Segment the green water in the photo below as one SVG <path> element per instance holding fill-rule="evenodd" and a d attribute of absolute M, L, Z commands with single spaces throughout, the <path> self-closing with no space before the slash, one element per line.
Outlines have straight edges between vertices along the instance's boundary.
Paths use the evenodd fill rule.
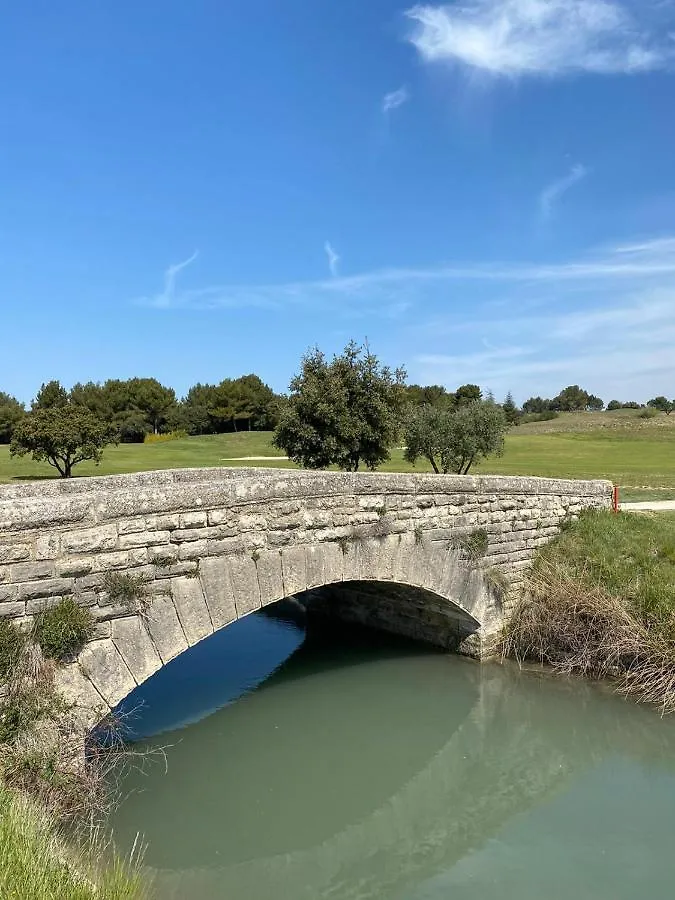
<path fill-rule="evenodd" d="M 675 897 L 675 721 L 611 695 L 606 688 L 519 672 L 515 667 L 477 664 L 367 632 L 332 632 L 307 641 L 273 676 L 242 698 L 188 726 L 157 735 L 139 746 L 164 747 L 166 756 L 127 776 L 123 786 L 128 795 L 112 819 L 118 844 L 127 847 L 140 830 L 148 842 L 146 861 L 159 897 L 198 900 L 382 900 L 389 897 L 410 900 L 537 900 L 667 898 Z M 149 692 L 154 708 L 182 695 L 198 705 L 199 677 L 182 677 L 179 659 L 162 683 L 162 672 Z M 248 623 L 248 654 L 256 670 L 255 628 L 265 628 L 268 654 L 276 625 Z M 220 660 L 223 698 L 233 699 L 225 651 Z M 279 623 L 279 640 L 288 644 L 290 624 Z"/>

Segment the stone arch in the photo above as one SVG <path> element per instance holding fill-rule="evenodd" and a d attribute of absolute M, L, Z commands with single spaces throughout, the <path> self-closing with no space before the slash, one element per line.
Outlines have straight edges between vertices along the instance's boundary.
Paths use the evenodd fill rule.
<path fill-rule="evenodd" d="M 196 575 L 180 575 L 162 580 L 156 586 L 147 612 L 112 619 L 110 636 L 88 642 L 76 661 L 57 672 L 58 687 L 79 710 L 83 726 L 89 730 L 135 689 L 181 653 L 235 621 L 290 596 L 315 596 L 320 589 L 329 603 L 338 591 L 349 599 L 344 617 L 478 656 L 497 631 L 502 619 L 501 599 L 487 586 L 483 572 L 446 540 L 432 541 L 407 532 L 376 537 L 371 535 L 347 542 L 326 541 L 200 558 Z M 410 603 L 410 613 L 396 614 L 396 601 Z M 355 605 L 365 611 L 362 617 L 353 614 Z"/>

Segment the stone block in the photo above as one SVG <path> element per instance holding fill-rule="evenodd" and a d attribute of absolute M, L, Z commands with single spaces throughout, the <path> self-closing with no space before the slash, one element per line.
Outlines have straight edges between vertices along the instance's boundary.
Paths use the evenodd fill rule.
<path fill-rule="evenodd" d="M 284 594 L 281 556 L 278 550 L 262 551 L 256 561 L 256 566 L 262 607 L 267 605 L 283 598 Z"/>
<path fill-rule="evenodd" d="M 168 544 L 171 536 L 170 531 L 154 531 L 150 532 L 144 531 L 119 536 L 118 544 L 119 550 L 126 550 L 160 544 Z"/>
<path fill-rule="evenodd" d="M 10 566 L 10 573 L 9 580 L 14 583 L 21 582 L 25 582 L 51 578 L 55 575 L 55 563 L 52 561 L 36 561 L 38 562 L 18 563 Z"/>
<path fill-rule="evenodd" d="M 28 601 L 40 598 L 68 594 L 72 593 L 73 587 L 73 579 L 59 578 L 53 578 L 40 581 L 25 583 L 21 583 L 16 586 L 16 599 Z"/>
<path fill-rule="evenodd" d="M 10 585 L 0 584 L 0 603 L 11 601 L 15 599 L 17 593 L 17 589 L 14 585 Z"/>
<path fill-rule="evenodd" d="M 158 653 L 165 664 L 188 648 L 188 643 L 178 617 L 173 601 L 170 596 L 159 594 L 154 596 L 152 603 L 148 612 L 148 629 Z"/>
<path fill-rule="evenodd" d="M 0 618 L 15 618 L 24 616 L 26 613 L 26 604 L 22 602 L 16 602 L 6 601 L 4 602 L 0 602 Z"/>
<path fill-rule="evenodd" d="M 7 563 L 12 563 L 24 561 L 30 559 L 30 546 L 27 544 L 0 544 L 0 562 Z"/>
<path fill-rule="evenodd" d="M 97 724 L 110 711 L 110 707 L 77 663 L 56 668 L 54 679 L 56 691 L 66 702 L 70 706 L 75 706 L 82 716 L 84 729 L 88 730 Z"/>
<path fill-rule="evenodd" d="M 171 589 L 175 607 L 187 641 L 191 646 L 214 632 L 200 580 L 196 578 L 178 577 L 171 582 Z"/>
<path fill-rule="evenodd" d="M 179 544 L 179 558 L 182 562 L 184 560 L 199 559 L 208 555 L 208 542 L 205 540 L 199 540 L 188 543 Z"/>
<path fill-rule="evenodd" d="M 179 529 L 199 529 L 205 527 L 207 524 L 207 511 L 197 511 L 193 512 L 181 513 L 179 517 Z"/>
<path fill-rule="evenodd" d="M 137 683 L 140 684 L 161 668 L 162 662 L 143 622 L 139 616 L 134 616 L 116 620 L 112 622 L 112 639 Z"/>
<path fill-rule="evenodd" d="M 145 517 L 122 520 L 118 524 L 118 531 L 119 535 L 127 535 L 142 532 L 147 530 L 146 521 Z"/>
<path fill-rule="evenodd" d="M 261 608 L 261 595 L 256 566 L 255 562 L 249 555 L 241 555 L 231 556 L 227 558 L 236 610 L 239 617 Z"/>
<path fill-rule="evenodd" d="M 116 524 L 98 526 L 93 528 L 63 532 L 61 539 L 62 550 L 66 552 L 87 553 L 97 551 L 114 550 L 117 544 L 118 534 Z"/>
<path fill-rule="evenodd" d="M 60 548 L 60 538 L 59 534 L 46 532 L 37 536 L 35 543 L 35 556 L 36 560 L 42 560 L 55 559 L 58 555 Z"/>
<path fill-rule="evenodd" d="M 78 660 L 81 669 L 110 708 L 114 708 L 130 693 L 135 689 L 136 683 L 115 645 L 110 638 L 89 643 L 82 651 Z"/>
<path fill-rule="evenodd" d="M 227 562 L 224 558 L 206 558 L 200 562 L 199 575 L 207 605 L 214 628 L 218 629 L 231 622 L 237 618 L 230 572 Z"/>
<path fill-rule="evenodd" d="M 297 593 L 301 593 L 307 589 L 306 555 L 304 547 L 300 546 L 294 546 L 290 547 L 284 547 L 281 552 L 284 592 L 284 596 L 291 596 Z"/>

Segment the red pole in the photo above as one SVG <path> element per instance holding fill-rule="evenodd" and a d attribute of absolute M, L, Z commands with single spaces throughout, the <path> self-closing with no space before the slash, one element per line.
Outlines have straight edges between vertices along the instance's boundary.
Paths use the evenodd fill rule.
<path fill-rule="evenodd" d="M 618 485 L 614 485 L 613 492 L 613 512 L 618 513 L 620 509 L 620 505 L 619 492 L 620 490 Z"/>

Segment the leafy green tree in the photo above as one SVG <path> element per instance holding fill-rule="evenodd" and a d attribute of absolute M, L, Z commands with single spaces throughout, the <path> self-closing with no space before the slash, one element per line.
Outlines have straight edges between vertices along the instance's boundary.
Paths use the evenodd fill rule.
<path fill-rule="evenodd" d="M 578 385 L 570 385 L 561 391 L 559 395 L 551 401 L 551 408 L 557 411 L 584 411 L 590 409 L 602 409 L 604 405 L 602 400 L 594 395 L 590 394 Z"/>
<path fill-rule="evenodd" d="M 47 383 L 43 383 L 32 404 L 32 410 L 47 409 L 66 406 L 69 400 L 68 393 L 58 380 L 53 380 Z"/>
<path fill-rule="evenodd" d="M 587 405 L 587 409 L 591 411 L 602 411 L 604 408 L 604 404 L 603 400 L 599 397 L 592 394 L 588 396 Z"/>
<path fill-rule="evenodd" d="M 114 411 L 107 392 L 104 386 L 90 381 L 84 384 L 78 383 L 73 386 L 69 394 L 70 403 L 87 408 L 99 418 L 112 421 L 114 417 Z"/>
<path fill-rule="evenodd" d="M 511 392 L 508 392 L 502 405 L 502 409 L 508 423 L 511 424 L 518 424 L 520 417 L 520 411 L 516 405 Z"/>
<path fill-rule="evenodd" d="M 532 397 L 525 401 L 523 405 L 523 412 L 530 414 L 537 414 L 550 411 L 552 407 L 552 401 L 538 396 L 536 397 Z"/>
<path fill-rule="evenodd" d="M 608 411 L 615 411 L 621 409 L 623 405 L 620 401 L 615 400 L 611 400 L 606 407 Z"/>
<path fill-rule="evenodd" d="M 483 458 L 492 455 L 502 455 L 504 446 L 504 436 L 509 426 L 503 410 L 493 403 L 482 401 L 475 401 L 451 411 L 428 406 L 410 409 L 403 436 L 406 444 L 405 459 L 414 465 L 419 457 L 428 459 L 435 473 L 468 474 L 472 466 Z"/>
<path fill-rule="evenodd" d="M 449 409 L 455 405 L 455 396 L 444 387 L 439 385 L 433 385 L 423 386 L 415 384 L 404 387 L 406 401 L 411 404 L 416 405 L 421 405 L 442 406 Z"/>
<path fill-rule="evenodd" d="M 329 363 L 322 352 L 316 349 L 303 357 L 301 372 L 293 378 L 287 403 L 282 410 L 274 441 L 275 445 L 286 452 L 291 459 L 307 468 L 320 469 L 334 464 L 346 471 L 357 471 L 361 463 L 372 470 L 389 458 L 389 448 L 396 438 L 403 409 L 405 372 L 402 368 L 395 371 L 382 365 L 370 349 L 352 342 Z"/>
<path fill-rule="evenodd" d="M 0 444 L 6 444 L 10 442 L 15 426 L 25 414 L 25 410 L 24 405 L 11 395 L 0 391 Z"/>
<path fill-rule="evenodd" d="M 151 431 L 157 434 L 166 423 L 168 417 L 176 405 L 176 396 L 173 388 L 166 387 L 154 378 L 132 378 L 127 383 L 133 410 L 141 412 L 145 418 Z"/>
<path fill-rule="evenodd" d="M 457 406 L 460 406 L 479 401 L 482 399 L 482 392 L 479 386 L 474 384 L 466 384 L 459 387 L 454 395 Z"/>
<path fill-rule="evenodd" d="M 56 468 L 60 475 L 65 478 L 71 477 L 73 467 L 84 460 L 92 460 L 99 464 L 105 446 L 116 441 L 116 430 L 114 426 L 99 419 L 87 409 L 73 404 L 67 404 L 31 411 L 15 427 L 10 446 L 11 456 L 23 456 L 30 453 L 35 461 L 45 461 Z"/>
<path fill-rule="evenodd" d="M 670 401 L 664 396 L 658 396 L 648 401 L 647 406 L 660 411 L 665 412 L 668 416 L 675 408 L 675 401 Z"/>

